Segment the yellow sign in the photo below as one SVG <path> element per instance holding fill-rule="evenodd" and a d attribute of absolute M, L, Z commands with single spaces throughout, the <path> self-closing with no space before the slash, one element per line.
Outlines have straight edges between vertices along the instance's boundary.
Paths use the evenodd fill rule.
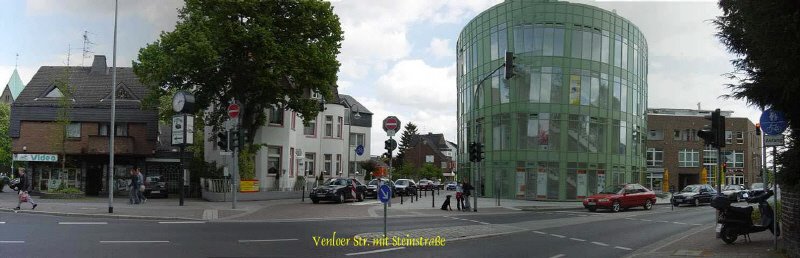
<path fill-rule="evenodd" d="M 707 184 L 708 182 L 708 172 L 706 168 L 704 167 L 703 167 L 700 174 L 700 183 L 703 184 Z"/>
<path fill-rule="evenodd" d="M 240 192 L 258 192 L 259 190 L 259 181 L 257 180 L 240 180 Z"/>
<path fill-rule="evenodd" d="M 670 188 L 669 187 L 669 172 L 666 168 L 664 171 L 662 186 L 662 192 L 669 192 Z"/>

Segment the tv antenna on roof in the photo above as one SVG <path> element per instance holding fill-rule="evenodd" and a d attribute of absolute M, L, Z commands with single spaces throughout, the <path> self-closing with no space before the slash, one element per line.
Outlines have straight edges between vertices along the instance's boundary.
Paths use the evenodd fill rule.
<path fill-rule="evenodd" d="M 91 34 L 87 31 L 84 31 L 83 36 L 82 34 L 83 40 L 82 57 L 82 61 L 81 66 L 84 66 L 84 62 L 88 55 L 92 53 L 94 53 L 89 48 L 96 43 L 94 43 L 90 41 L 88 35 Z"/>

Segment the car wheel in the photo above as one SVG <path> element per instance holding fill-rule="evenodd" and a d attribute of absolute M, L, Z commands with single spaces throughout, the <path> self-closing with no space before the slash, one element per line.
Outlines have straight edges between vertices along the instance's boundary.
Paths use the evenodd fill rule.
<path fill-rule="evenodd" d="M 590 207 L 587 209 L 591 212 L 596 212 L 597 210 L 597 208 L 595 207 Z"/>
<path fill-rule="evenodd" d="M 346 199 L 344 193 L 340 193 L 338 196 L 337 204 L 338 203 L 344 203 Z"/>
<path fill-rule="evenodd" d="M 614 201 L 612 205 L 611 210 L 613 212 L 619 212 L 621 209 L 620 203 L 618 201 Z"/>
<path fill-rule="evenodd" d="M 648 210 L 652 209 L 652 205 L 653 205 L 651 200 L 648 199 L 645 203 L 644 205 L 644 209 L 647 210 Z"/>
<path fill-rule="evenodd" d="M 312 200 L 312 203 L 317 204 L 319 203 L 319 199 L 314 198 L 310 199 Z"/>
<path fill-rule="evenodd" d="M 699 206 L 700 204 L 699 198 L 695 198 L 694 201 L 694 203 L 693 203 L 695 207 Z"/>

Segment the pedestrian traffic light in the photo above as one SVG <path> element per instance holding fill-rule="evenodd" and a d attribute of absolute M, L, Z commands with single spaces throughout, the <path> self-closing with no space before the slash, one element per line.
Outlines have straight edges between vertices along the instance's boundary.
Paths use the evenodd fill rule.
<path fill-rule="evenodd" d="M 217 135 L 217 144 L 220 148 L 220 149 L 224 151 L 228 151 L 228 135 L 224 132 L 219 132 Z"/>
<path fill-rule="evenodd" d="M 514 67 L 513 58 L 514 60 L 513 52 L 508 51 L 506 52 L 504 68 L 505 66 L 505 78 L 506 80 L 510 79 L 515 75 L 514 72 Z"/>
<path fill-rule="evenodd" d="M 240 149 L 240 132 L 237 130 L 233 130 L 235 131 L 231 131 L 230 144 L 230 148 L 231 150 L 235 150 Z"/>

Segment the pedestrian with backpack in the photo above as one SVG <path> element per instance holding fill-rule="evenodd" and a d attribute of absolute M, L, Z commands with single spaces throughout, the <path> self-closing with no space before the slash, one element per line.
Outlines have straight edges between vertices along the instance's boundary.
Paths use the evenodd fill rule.
<path fill-rule="evenodd" d="M 20 210 L 21 203 L 26 202 L 30 203 L 32 205 L 32 209 L 34 209 L 38 206 L 29 195 L 29 191 L 32 190 L 32 186 L 29 181 L 30 178 L 27 176 L 24 168 L 19 168 L 19 176 L 20 174 L 19 181 L 17 188 L 18 188 L 18 204 L 14 210 Z"/>

